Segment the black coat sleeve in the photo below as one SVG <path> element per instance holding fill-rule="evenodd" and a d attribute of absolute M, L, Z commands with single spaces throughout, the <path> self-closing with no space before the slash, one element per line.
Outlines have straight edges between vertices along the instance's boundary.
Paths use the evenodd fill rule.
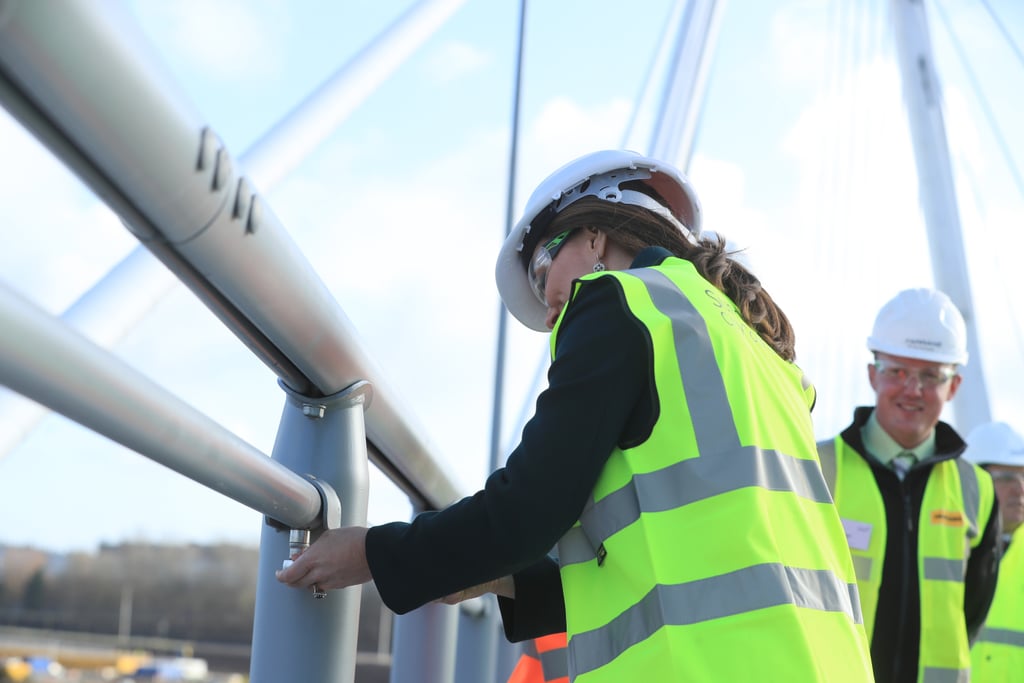
<path fill-rule="evenodd" d="M 502 576 L 517 575 L 517 595 L 526 601 L 535 589 L 541 597 L 537 603 L 561 599 L 560 585 L 543 569 L 546 555 L 578 518 L 607 459 L 635 419 L 637 402 L 649 392 L 646 333 L 625 306 L 621 288 L 614 278 L 604 277 L 582 283 L 560 327 L 557 355 L 548 372 L 548 387 L 538 398 L 533 418 L 526 424 L 519 444 L 502 468 L 489 475 L 483 490 L 442 510 L 422 513 L 409 523 L 391 523 L 369 529 L 365 550 L 373 578 L 385 604 L 399 615 L 441 597 Z M 529 632 L 536 632 L 539 621 L 550 620 L 550 615 L 530 620 Z M 550 624 L 548 633 L 564 629 L 564 625 Z M 520 604 L 515 612 L 525 614 Z"/>
<path fill-rule="evenodd" d="M 968 561 L 965 579 L 964 612 L 969 642 L 973 643 L 985 621 L 995 593 L 1001 550 L 1000 542 L 1001 534 L 1001 520 L 998 501 L 994 496 L 992 511 L 979 545 L 972 551 Z"/>
<path fill-rule="evenodd" d="M 546 558 L 515 574 L 516 599 L 499 598 L 498 603 L 506 638 L 512 643 L 566 630 L 565 609 L 558 563 L 550 557 Z"/>

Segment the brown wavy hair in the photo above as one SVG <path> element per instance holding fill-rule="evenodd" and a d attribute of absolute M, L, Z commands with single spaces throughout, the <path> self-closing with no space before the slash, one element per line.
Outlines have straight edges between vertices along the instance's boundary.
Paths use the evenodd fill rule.
<path fill-rule="evenodd" d="M 696 244 L 687 239 L 674 224 L 662 216 L 635 205 L 608 202 L 592 197 L 584 197 L 562 210 L 551 222 L 543 233 L 534 237 L 533 242 L 539 242 L 540 238 L 569 229 L 593 227 L 605 232 L 611 240 L 633 256 L 647 246 L 659 246 L 692 263 L 700 275 L 725 294 L 736 304 L 743 318 L 780 357 L 791 362 L 795 360 L 795 333 L 786 315 L 762 286 L 758 278 L 731 255 L 738 253 L 728 251 L 725 238 L 719 235 L 699 237 Z"/>

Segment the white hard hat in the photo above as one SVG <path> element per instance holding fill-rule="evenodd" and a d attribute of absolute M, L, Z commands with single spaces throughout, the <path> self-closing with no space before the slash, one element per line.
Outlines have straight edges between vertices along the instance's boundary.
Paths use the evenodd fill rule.
<path fill-rule="evenodd" d="M 680 229 L 695 239 L 700 232 L 701 210 L 696 194 L 683 174 L 669 164 L 627 150 L 606 150 L 585 155 L 561 167 L 540 183 L 527 202 L 525 211 L 506 239 L 498 255 L 495 272 L 499 293 L 508 310 L 525 326 L 538 331 L 546 331 L 546 308 L 537 298 L 529 284 L 522 254 L 525 249 L 533 247 L 556 214 L 582 197 L 593 196 L 608 202 L 638 205 L 665 216 L 680 224 Z M 635 182 L 644 184 L 660 201 L 653 200 L 650 194 L 621 186 Z M 527 236 L 533 232 L 533 241 Z"/>
<path fill-rule="evenodd" d="M 1011 466 L 1024 466 L 1024 438 L 1005 422 L 990 422 L 974 428 L 967 437 L 966 441 L 968 445 L 962 457 L 978 465 L 989 464 Z"/>
<path fill-rule="evenodd" d="M 871 336 L 867 340 L 868 348 L 872 351 L 933 362 L 965 365 L 968 359 L 966 325 L 960 312 L 946 294 L 936 289 L 918 288 L 902 291 L 882 307 L 876 318 Z"/>

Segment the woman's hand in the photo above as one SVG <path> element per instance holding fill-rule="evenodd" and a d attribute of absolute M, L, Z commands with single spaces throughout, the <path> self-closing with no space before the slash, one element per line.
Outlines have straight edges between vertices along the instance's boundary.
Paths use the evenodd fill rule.
<path fill-rule="evenodd" d="M 452 605 L 489 593 L 494 593 L 501 596 L 511 598 L 515 598 L 515 590 L 514 581 L 511 576 L 505 576 L 479 585 L 468 588 L 438 599 L 436 602 Z"/>
<path fill-rule="evenodd" d="M 372 580 L 365 552 L 365 537 L 368 529 L 358 526 L 350 526 L 326 531 L 306 550 L 293 559 L 290 567 L 276 571 L 276 578 L 281 582 L 296 588 L 326 591 L 361 584 Z"/>

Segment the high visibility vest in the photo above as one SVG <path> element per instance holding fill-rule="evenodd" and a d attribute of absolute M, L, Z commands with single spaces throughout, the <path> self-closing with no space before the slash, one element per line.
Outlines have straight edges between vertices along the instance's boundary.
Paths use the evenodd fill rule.
<path fill-rule="evenodd" d="M 781 359 L 742 319 L 733 302 L 698 274 L 690 262 L 669 257 L 659 267 L 599 273 L 582 278 L 615 277 L 621 285 L 628 308 L 649 332 L 658 409 L 654 427 L 644 443 L 612 451 L 580 519 L 559 542 L 558 553 L 566 611 L 570 677 L 578 683 L 709 681 L 872 681 L 868 646 L 857 598 L 854 572 L 839 519 L 817 463 L 809 410 L 813 396 L 798 367 Z M 552 353 L 556 356 L 561 317 L 552 332 Z"/>
<path fill-rule="evenodd" d="M 1018 683 L 1024 681 L 1024 527 L 1019 527 L 1014 534 L 1013 538 L 1000 564 L 999 575 L 994 599 L 983 628 L 971 651 L 971 683 Z"/>
<path fill-rule="evenodd" d="M 920 590 L 920 638 L 917 682 L 922 683 L 965 683 L 970 680 L 970 654 L 964 610 L 964 582 L 970 551 L 980 543 L 992 510 L 994 491 L 990 477 L 972 463 L 956 458 L 935 463 L 930 472 L 917 522 L 918 538 L 916 565 Z M 820 450 L 823 471 L 835 479 L 830 484 L 839 512 L 848 530 L 849 545 L 856 571 L 863 615 L 869 638 L 873 635 L 886 552 L 887 534 L 885 505 L 868 462 L 846 445 L 840 435 Z"/>
<path fill-rule="evenodd" d="M 524 651 L 510 677 L 506 683 L 568 683 L 568 665 L 566 648 L 567 644 L 565 633 L 559 633 L 537 638 L 526 643 Z"/>

